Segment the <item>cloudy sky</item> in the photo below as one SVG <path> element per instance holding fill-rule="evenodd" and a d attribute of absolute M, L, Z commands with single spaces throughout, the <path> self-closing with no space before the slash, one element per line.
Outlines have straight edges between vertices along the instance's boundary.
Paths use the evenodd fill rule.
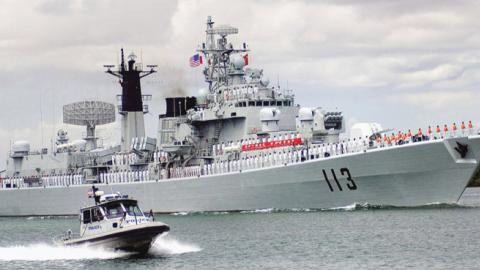
<path fill-rule="evenodd" d="M 52 135 L 60 128 L 67 129 L 72 137 L 81 135 L 83 129 L 62 125 L 62 104 L 89 99 L 113 102 L 120 89 L 115 79 L 103 73 L 103 64 L 117 64 L 119 48 L 124 47 L 127 52 L 135 51 L 146 64 L 158 64 L 160 72 L 144 80 L 142 92 L 155 95 L 150 105 L 151 114 L 146 117 L 147 131 L 150 136 L 155 136 L 157 115 L 164 110 L 163 97 L 179 91 L 190 94 L 205 86 L 201 76 L 201 69 L 188 67 L 188 59 L 203 40 L 206 17 L 210 14 L 217 24 L 230 24 L 240 29 L 240 34 L 231 40 L 238 44 L 246 40 L 250 48 L 251 66 L 263 68 L 267 77 L 295 90 L 297 102 L 303 105 L 343 110 L 350 123 L 358 121 L 376 121 L 389 128 L 415 128 L 464 120 L 480 121 L 480 38 L 479 1 L 412 1 L 349 0 L 321 1 L 225 1 L 91 0 L 58 0 L 32 1 L 0 0 L 0 95 L 0 164 L 3 164 L 11 141 L 23 139 L 31 141 L 35 147 L 49 146 Z M 114 124 L 99 129 L 99 135 L 107 141 L 117 139 L 120 129 Z"/>

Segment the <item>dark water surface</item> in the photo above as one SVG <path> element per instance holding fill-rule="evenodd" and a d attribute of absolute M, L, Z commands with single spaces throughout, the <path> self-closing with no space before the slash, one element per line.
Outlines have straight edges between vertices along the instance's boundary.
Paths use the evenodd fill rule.
<path fill-rule="evenodd" d="M 69 228 L 78 230 L 77 218 L 0 218 L 0 269 L 212 269 L 480 269 L 480 188 L 466 190 L 459 205 L 434 205 L 412 208 L 395 208 L 372 206 L 350 206 L 340 209 L 317 211 L 270 211 L 266 210 L 241 213 L 223 213 L 162 215 L 157 218 L 169 224 L 172 229 L 169 235 L 157 239 L 149 255 L 140 257 L 135 255 L 83 247 L 71 248 L 57 247 L 51 243 L 53 237 Z"/>

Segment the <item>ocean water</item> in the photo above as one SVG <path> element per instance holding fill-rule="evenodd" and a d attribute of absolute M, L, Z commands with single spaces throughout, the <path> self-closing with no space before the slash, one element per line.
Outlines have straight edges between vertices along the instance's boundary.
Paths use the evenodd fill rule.
<path fill-rule="evenodd" d="M 70 217 L 0 218 L 0 269 L 203 269 L 480 269 L 480 189 L 467 189 L 458 205 L 435 204 L 412 208 L 394 208 L 385 206 L 353 205 L 335 209 L 315 210 L 302 209 L 276 210 L 266 209 L 236 213 L 181 213 L 156 216 L 171 226 L 171 232 L 157 239 L 149 254 L 142 256 L 120 252 L 82 247 L 57 247 L 52 242 L 53 237 L 69 228 L 77 230 L 78 219 Z"/>

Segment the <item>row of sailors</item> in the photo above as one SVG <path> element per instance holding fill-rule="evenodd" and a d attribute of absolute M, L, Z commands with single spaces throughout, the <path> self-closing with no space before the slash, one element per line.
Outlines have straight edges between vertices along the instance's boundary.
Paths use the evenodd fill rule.
<path fill-rule="evenodd" d="M 84 180 L 83 175 L 77 174 L 64 174 L 62 175 L 55 175 L 43 176 L 39 179 L 41 179 L 41 183 L 44 187 L 59 186 L 64 186 L 79 185 L 83 184 Z M 24 181 L 24 178 L 18 177 L 10 178 L 2 179 L 1 184 L 1 188 L 20 188 L 27 187 Z"/>
<path fill-rule="evenodd" d="M 444 124 L 443 128 L 440 128 L 440 125 L 437 125 L 435 129 L 435 137 L 440 138 L 454 137 L 458 136 L 473 135 L 474 133 L 474 127 L 470 119 L 467 124 L 463 120 L 458 128 L 456 124 L 457 123 L 453 123 L 450 130 L 447 124 Z M 427 135 L 431 137 L 433 137 L 433 130 L 431 126 L 429 126 L 427 130 Z M 421 127 L 418 132 L 421 136 L 423 132 L 422 133 Z"/>
<path fill-rule="evenodd" d="M 175 178 L 190 177 L 202 175 L 202 167 L 200 166 L 190 166 L 183 168 L 179 167 L 175 168 L 169 168 L 170 178 Z M 161 171 L 161 177 L 162 179 L 166 178 L 165 171 Z"/>
<path fill-rule="evenodd" d="M 62 175 L 56 175 L 42 176 L 41 179 L 44 187 L 53 186 L 65 186 L 76 185 L 80 185 L 84 183 L 84 179 L 83 175 L 79 174 L 66 174 Z"/>
<path fill-rule="evenodd" d="M 238 160 L 226 161 L 220 161 L 210 164 L 205 164 L 203 167 L 199 166 L 193 166 L 182 168 L 170 168 L 170 178 L 192 177 L 193 176 L 218 174 L 251 169 L 295 163 L 301 162 L 307 160 L 315 159 L 362 151 L 368 148 L 368 140 L 358 140 L 354 139 L 336 143 L 317 145 L 313 145 L 309 148 L 301 149 L 293 149 L 276 152 L 265 153 L 247 157 L 244 157 Z M 168 178 L 164 174 L 166 173 L 162 171 L 161 176 L 162 179 Z"/>
<path fill-rule="evenodd" d="M 224 100 L 244 99 L 245 98 L 252 97 L 256 96 L 258 92 L 258 88 L 249 86 L 244 88 L 243 87 L 235 89 L 229 90 L 224 90 L 223 92 L 223 96 Z"/>
<path fill-rule="evenodd" d="M 147 181 L 150 179 L 150 175 L 148 170 L 139 170 L 131 171 L 133 170 L 129 170 L 127 171 L 111 172 L 105 173 L 101 173 L 99 177 L 101 178 L 99 179 L 101 183 L 123 183 L 128 182 L 143 181 Z"/>
<path fill-rule="evenodd" d="M 153 154 L 153 161 L 156 163 L 161 163 L 168 162 L 168 153 L 161 151 L 155 151 Z"/>
<path fill-rule="evenodd" d="M 112 155 L 112 165 L 127 165 L 134 164 L 138 161 L 138 157 L 137 155 L 133 153 L 128 153 L 130 154 L 120 154 Z"/>
<path fill-rule="evenodd" d="M 135 164 L 137 163 L 139 158 L 137 155 L 133 153 L 128 153 L 130 154 L 120 154 L 112 155 L 112 165 L 116 166 L 121 165 L 126 165 Z M 167 162 L 168 160 L 168 155 L 166 152 L 160 151 L 155 151 L 153 154 L 153 161 L 156 163 L 160 163 Z"/>
<path fill-rule="evenodd" d="M 23 178 L 16 177 L 14 178 L 8 178 L 2 179 L 1 184 L 1 188 L 5 189 L 6 188 L 20 188 L 25 186 Z"/>
<path fill-rule="evenodd" d="M 148 138 L 146 137 L 135 137 L 131 139 L 130 149 L 134 149 L 141 150 L 146 149 L 148 142 Z"/>
<path fill-rule="evenodd" d="M 362 141 L 351 140 L 346 142 L 317 145 L 313 145 L 309 148 L 301 149 L 293 149 L 256 155 L 242 158 L 238 160 L 228 161 L 220 161 L 212 164 L 204 165 L 204 171 L 208 175 L 212 174 L 223 173 L 231 171 L 235 171 L 273 166 L 301 162 L 306 160 L 315 159 L 362 151 L 367 149 L 368 146 Z"/>
<path fill-rule="evenodd" d="M 435 139 L 440 139 L 452 137 L 472 135 L 475 133 L 474 127 L 471 121 L 468 122 L 468 126 L 464 121 L 462 121 L 459 129 L 455 123 L 453 123 L 451 129 L 445 124 L 442 129 L 438 124 L 435 129 L 435 130 L 429 125 L 426 131 L 426 136 L 420 127 L 414 135 L 410 129 L 406 132 L 399 131 L 397 134 L 393 133 L 390 135 L 384 134 L 383 138 L 377 137 L 376 142 L 377 145 L 386 146 L 396 145 L 402 143 L 414 142 L 417 138 L 421 138 L 426 140 Z"/>
<path fill-rule="evenodd" d="M 283 141 L 289 140 L 300 139 L 300 134 L 296 133 L 291 133 L 289 134 L 285 134 L 276 136 L 276 135 L 271 138 L 250 138 L 243 140 L 237 141 L 223 142 L 220 144 L 216 144 L 212 146 L 212 152 L 213 156 L 220 155 L 224 153 L 226 148 L 236 148 L 241 149 L 249 145 L 259 144 L 267 142 L 270 143 L 270 142 Z"/>

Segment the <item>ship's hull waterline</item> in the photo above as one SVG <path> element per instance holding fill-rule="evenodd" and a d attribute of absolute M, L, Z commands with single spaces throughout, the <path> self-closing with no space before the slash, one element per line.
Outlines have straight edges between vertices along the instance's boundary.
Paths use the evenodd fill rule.
<path fill-rule="evenodd" d="M 208 211 L 230 211 L 264 209 L 320 209 L 337 207 L 366 202 L 376 205 L 409 206 L 425 205 L 431 203 L 452 203 L 457 202 L 469 182 L 478 171 L 480 156 L 480 136 L 466 137 L 417 143 L 396 147 L 376 149 L 363 152 L 322 159 L 318 159 L 292 164 L 225 174 L 177 179 L 154 181 L 97 185 L 101 190 L 119 192 L 129 194 L 144 203 L 144 210 L 152 210 L 157 213 Z M 91 185 L 80 186 L 14 189 L 0 190 L 0 216 L 61 215 L 74 215 L 78 213 L 78 204 L 88 204 L 87 193 Z M 457 142 L 468 145 L 468 151 L 464 157 L 456 150 Z"/>

